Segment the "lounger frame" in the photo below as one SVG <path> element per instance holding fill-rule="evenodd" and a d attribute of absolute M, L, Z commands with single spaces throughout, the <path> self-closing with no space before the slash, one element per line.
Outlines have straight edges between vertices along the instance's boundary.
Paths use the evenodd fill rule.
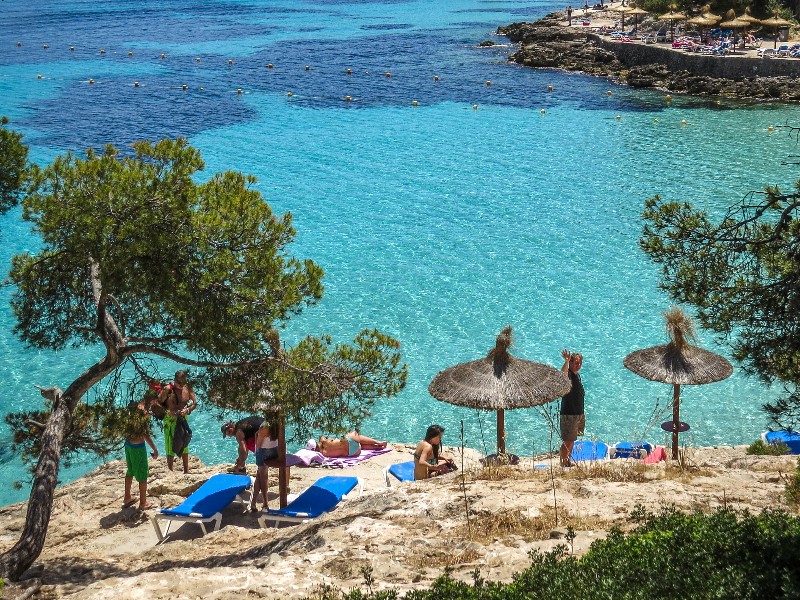
<path fill-rule="evenodd" d="M 222 512 L 218 511 L 213 515 L 206 517 L 198 513 L 191 513 L 188 515 L 176 515 L 157 512 L 150 517 L 150 519 L 156 533 L 159 543 L 163 542 L 169 533 L 172 522 L 189 523 L 200 525 L 204 536 L 209 534 L 205 524 L 212 523 L 214 524 L 212 531 L 217 531 L 221 528 Z M 238 493 L 234 500 L 246 506 L 250 501 L 254 484 L 254 478 L 250 477 L 251 482 L 249 487 Z M 160 520 L 168 521 L 163 531 L 158 522 Z"/>

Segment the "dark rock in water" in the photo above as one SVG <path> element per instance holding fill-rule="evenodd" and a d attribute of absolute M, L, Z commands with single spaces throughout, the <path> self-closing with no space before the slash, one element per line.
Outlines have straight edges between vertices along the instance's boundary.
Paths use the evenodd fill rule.
<path fill-rule="evenodd" d="M 800 70 L 792 65 L 791 61 L 772 61 L 740 56 L 713 57 L 673 51 L 663 46 L 619 43 L 582 29 L 564 26 L 565 15 L 553 13 L 534 23 L 515 23 L 497 29 L 497 33 L 505 36 L 520 46 L 508 60 L 529 67 L 582 72 L 589 75 L 606 77 L 618 83 L 626 84 L 634 88 L 653 88 L 671 92 L 703 96 L 792 101 L 800 101 Z"/>
<path fill-rule="evenodd" d="M 496 43 L 490 40 L 485 40 L 479 44 L 479 47 L 490 47 L 496 45 Z"/>

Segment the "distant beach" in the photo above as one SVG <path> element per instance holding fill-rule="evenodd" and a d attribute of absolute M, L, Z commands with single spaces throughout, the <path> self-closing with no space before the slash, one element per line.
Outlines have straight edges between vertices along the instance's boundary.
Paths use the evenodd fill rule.
<path fill-rule="evenodd" d="M 738 46 L 733 53 L 717 55 L 709 51 L 700 51 L 700 37 L 696 31 L 690 36 L 679 33 L 672 36 L 663 21 L 655 21 L 648 15 L 635 33 L 620 34 L 620 13 L 614 12 L 618 5 L 608 4 L 604 10 L 575 10 L 570 24 L 566 12 L 554 12 L 534 22 L 515 23 L 498 29 L 498 33 L 519 44 L 519 49 L 509 57 L 512 62 L 530 67 L 576 71 L 595 76 L 606 77 L 615 82 L 637 88 L 649 88 L 671 93 L 707 97 L 800 102 L 800 59 L 788 56 L 775 58 L 763 57 L 763 49 L 769 48 L 772 56 L 773 39 L 761 39 L 754 45 Z M 673 39 L 683 42 L 685 47 L 673 47 Z M 782 42 L 783 47 L 790 47 L 791 43 Z M 627 29 L 633 25 L 629 16 Z"/>

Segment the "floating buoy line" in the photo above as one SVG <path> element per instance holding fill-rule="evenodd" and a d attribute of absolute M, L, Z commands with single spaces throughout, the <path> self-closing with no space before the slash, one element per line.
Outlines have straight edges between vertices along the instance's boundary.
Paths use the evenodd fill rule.
<path fill-rule="evenodd" d="M 346 104 L 350 104 L 355 99 L 350 95 L 340 96 Z M 253 92 L 245 92 L 244 88 L 237 88 L 229 92 L 234 92 L 238 95 L 248 94 Z M 408 101 L 412 107 L 418 107 L 422 104 L 415 98 Z M 354 75 L 352 67 L 346 67 L 343 72 L 348 76 Z M 671 106 L 672 97 L 668 94 L 664 96 L 667 107 Z M 182 91 L 189 91 L 189 84 L 183 83 L 178 87 Z M 390 70 L 383 73 L 386 80 L 392 79 L 393 74 Z M 484 83 L 485 88 L 492 88 L 492 80 L 487 79 Z M 547 93 L 554 93 L 554 85 L 546 85 Z M 139 81 L 135 81 L 131 84 L 137 89 L 144 85 Z M 440 82 L 441 78 L 439 74 L 433 74 L 433 82 Z M 97 51 L 101 56 L 107 55 L 107 49 L 102 48 Z M 266 67 L 270 71 L 275 70 L 275 65 L 267 62 Z M 294 98 L 294 92 L 289 90 L 285 94 L 287 98 Z M 95 85 L 95 79 L 89 77 L 86 81 L 89 85 Z M 161 60 L 167 60 L 167 54 L 162 52 L 158 55 Z M 311 65 L 304 65 L 303 70 L 309 73 L 312 69 Z M 480 108 L 477 102 L 471 105 L 474 112 Z M 229 58 L 226 62 L 228 66 L 234 66 L 234 60 Z M 539 108 L 540 115 L 545 115 L 548 111 L 544 108 Z M 70 45 L 67 50 L 74 53 L 76 49 L 74 45 Z M 199 55 L 193 59 L 195 63 L 200 63 L 202 59 Z M 775 131 L 774 125 L 770 125 L 767 129 L 768 133 Z M 687 120 L 682 119 L 679 124 L 684 127 L 688 124 Z M 613 118 L 617 121 L 622 121 L 622 116 L 618 114 Z M 127 57 L 134 57 L 134 51 L 128 50 Z M 16 41 L 16 47 L 23 47 L 23 41 Z M 607 90 L 606 95 L 610 97 L 614 94 L 612 90 Z M 49 49 L 49 44 L 45 43 L 41 46 L 45 50 Z M 37 79 L 45 79 L 45 75 L 38 73 Z M 660 119 L 654 118 L 652 123 L 659 123 Z M 369 75 L 369 71 L 363 70 L 362 75 Z M 205 87 L 199 86 L 198 91 L 205 91 Z"/>

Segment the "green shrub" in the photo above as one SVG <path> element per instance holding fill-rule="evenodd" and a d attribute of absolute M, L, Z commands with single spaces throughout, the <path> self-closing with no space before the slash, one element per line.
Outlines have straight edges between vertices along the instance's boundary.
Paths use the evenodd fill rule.
<path fill-rule="evenodd" d="M 746 453 L 749 455 L 784 455 L 790 453 L 790 448 L 785 444 L 781 442 L 767 444 L 762 440 L 758 440 L 747 448 Z"/>
<path fill-rule="evenodd" d="M 798 458 L 797 465 L 794 473 L 787 481 L 785 488 L 787 499 L 794 507 L 800 504 L 800 458 Z"/>
<path fill-rule="evenodd" d="M 642 523 L 628 536 L 617 529 L 611 531 L 606 539 L 595 541 L 581 559 L 570 555 L 564 545 L 550 552 L 533 552 L 531 566 L 514 576 L 513 581 L 507 584 L 487 582 L 475 571 L 472 584 L 454 580 L 447 571 L 426 590 L 414 590 L 401 597 L 407 600 L 531 600 L 561 598 L 587 599 L 638 598 L 680 600 L 727 599 L 733 600 L 780 599 L 800 598 L 800 519 L 779 510 L 767 510 L 758 515 L 721 508 L 709 515 L 698 513 L 686 515 L 672 508 L 663 509 L 657 516 L 638 507 L 635 514 Z M 354 590 L 341 596 L 345 600 L 390 600 L 400 597 L 395 590 L 374 592 L 371 584 L 369 592 Z"/>

